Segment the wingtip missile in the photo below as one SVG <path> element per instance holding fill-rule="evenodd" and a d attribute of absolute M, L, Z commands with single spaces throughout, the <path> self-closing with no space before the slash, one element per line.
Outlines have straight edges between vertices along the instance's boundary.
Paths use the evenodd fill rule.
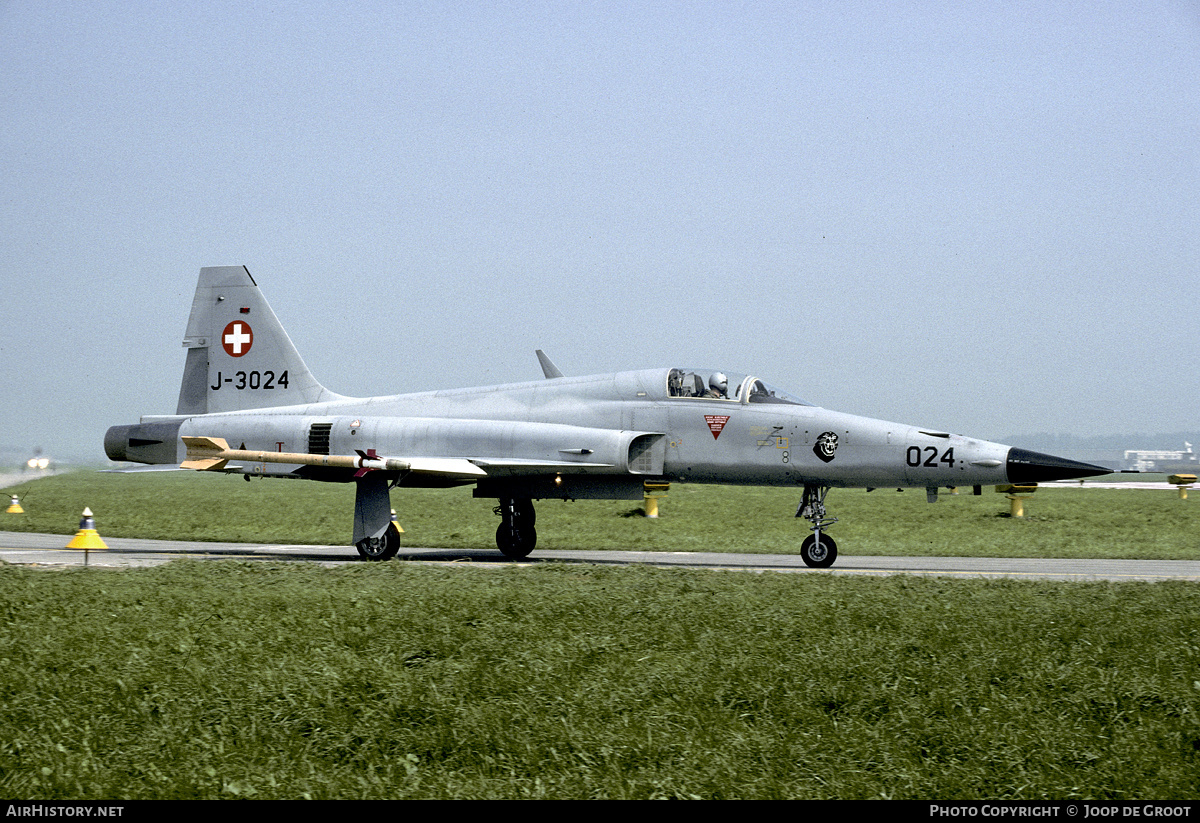
<path fill-rule="evenodd" d="M 222 471 L 230 461 L 241 461 L 266 464 L 280 464 L 355 469 L 361 473 L 373 470 L 396 471 L 408 471 L 412 467 L 408 461 L 395 458 L 377 457 L 372 450 L 354 455 L 328 455 L 309 453 L 296 453 L 231 449 L 223 438 L 203 436 L 182 436 L 186 449 L 186 459 L 180 467 L 206 471 Z"/>
<path fill-rule="evenodd" d="M 231 449 L 223 438 L 203 436 L 182 436 L 187 452 L 181 468 L 205 471 L 224 471 L 230 461 L 266 464 L 279 464 L 354 469 L 356 478 L 372 471 L 409 472 L 459 478 L 475 478 L 488 476 L 486 471 L 465 458 L 400 458 L 379 456 L 374 449 L 360 450 L 354 455 L 332 455 Z"/>

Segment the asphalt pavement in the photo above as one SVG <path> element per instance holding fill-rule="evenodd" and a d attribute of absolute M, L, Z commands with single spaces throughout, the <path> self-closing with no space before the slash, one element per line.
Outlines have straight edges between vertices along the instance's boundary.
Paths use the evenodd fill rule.
<path fill-rule="evenodd" d="M 402 547 L 395 562 L 416 562 L 485 565 L 526 565 L 550 562 L 737 570 L 756 572 L 875 575 L 902 574 L 967 578 L 1004 578 L 1085 581 L 1121 581 L 1200 580 L 1200 561 L 1012 558 L 911 557 L 841 555 L 831 569 L 809 569 L 797 555 L 706 552 L 594 551 L 537 549 L 527 560 L 511 561 L 493 549 L 447 549 Z M 118 568 L 156 565 L 182 558 L 205 560 L 234 559 L 266 561 L 305 561 L 333 565 L 362 562 L 352 546 L 324 546 L 289 544 L 252 544 L 112 538 L 101 536 L 108 549 L 84 551 L 64 548 L 73 536 L 0 531 L 0 562 L 41 567 L 89 566 Z"/>

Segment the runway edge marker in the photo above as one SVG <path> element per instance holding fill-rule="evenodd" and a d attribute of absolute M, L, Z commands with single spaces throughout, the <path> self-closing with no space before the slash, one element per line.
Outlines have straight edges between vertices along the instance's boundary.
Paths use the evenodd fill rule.
<path fill-rule="evenodd" d="M 79 530 L 74 537 L 65 547 L 69 549 L 98 550 L 106 550 L 108 547 L 100 537 L 96 529 L 92 511 L 87 506 L 83 511 L 79 526 Z"/>

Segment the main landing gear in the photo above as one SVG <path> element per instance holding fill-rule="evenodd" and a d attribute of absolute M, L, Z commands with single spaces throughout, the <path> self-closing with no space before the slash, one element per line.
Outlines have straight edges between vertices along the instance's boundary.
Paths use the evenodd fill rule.
<path fill-rule="evenodd" d="M 400 546 L 400 535 L 394 524 L 386 528 L 382 535 L 375 537 L 366 537 L 356 543 L 356 547 L 361 557 L 367 560 L 388 560 L 396 555 Z"/>
<path fill-rule="evenodd" d="M 391 519 L 389 483 L 383 472 L 369 472 L 356 480 L 356 492 L 353 542 L 362 558 L 375 561 L 390 559 L 397 554 L 401 540 L 399 531 Z"/>
<path fill-rule="evenodd" d="M 813 484 L 805 484 L 801 503 L 795 515 L 811 521 L 813 534 L 807 537 L 801 544 L 801 558 L 807 566 L 817 568 L 827 568 L 832 566 L 837 556 L 837 545 L 829 536 L 822 533 L 823 529 L 837 522 L 837 518 L 827 518 L 824 499 L 830 487 Z"/>
<path fill-rule="evenodd" d="M 521 559 L 527 557 L 535 547 L 537 538 L 535 527 L 536 516 L 532 500 L 528 498 L 501 498 L 498 505 L 493 512 L 501 517 L 502 521 L 496 532 L 496 541 L 498 549 L 507 557 L 514 559 Z"/>

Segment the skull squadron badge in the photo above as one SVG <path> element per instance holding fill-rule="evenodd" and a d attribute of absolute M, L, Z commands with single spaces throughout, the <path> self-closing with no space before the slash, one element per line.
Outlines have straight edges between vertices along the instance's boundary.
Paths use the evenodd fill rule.
<path fill-rule="evenodd" d="M 834 459 L 836 450 L 838 445 L 838 437 L 836 433 L 832 432 L 825 432 L 818 436 L 813 450 L 816 456 L 825 463 L 829 463 Z"/>

